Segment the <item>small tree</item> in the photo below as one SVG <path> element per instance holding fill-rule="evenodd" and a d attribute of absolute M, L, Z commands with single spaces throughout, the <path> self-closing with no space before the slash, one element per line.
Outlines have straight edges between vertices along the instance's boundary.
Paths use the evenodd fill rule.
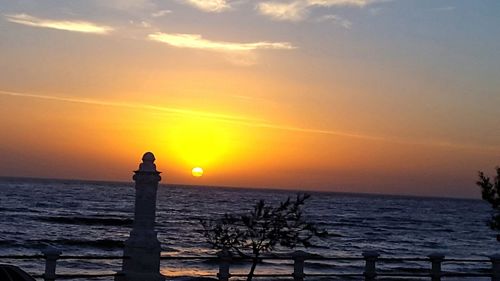
<path fill-rule="evenodd" d="M 481 188 L 483 201 L 484 200 L 490 203 L 494 212 L 491 218 L 488 222 L 488 224 L 492 230 L 500 230 L 500 167 L 496 167 L 496 172 L 497 174 L 493 182 L 492 182 L 488 176 L 485 176 L 483 172 L 479 171 L 479 178 L 476 184 Z M 498 234 L 496 239 L 500 241 L 500 237 Z"/>
<path fill-rule="evenodd" d="M 298 194 L 293 202 L 290 198 L 276 206 L 268 206 L 262 199 L 257 203 L 252 211 L 247 214 L 237 215 L 225 214 L 222 218 L 214 220 L 201 220 L 204 230 L 204 235 L 211 246 L 215 249 L 226 250 L 241 257 L 252 259 L 252 265 L 246 281 L 252 280 L 254 272 L 262 253 L 273 251 L 278 246 L 289 248 L 294 248 L 297 246 L 302 246 L 306 247 L 311 246 L 310 240 L 314 237 L 325 237 L 328 232 L 318 230 L 315 225 L 307 221 L 303 215 L 302 208 L 306 200 L 311 196 L 307 194 Z"/>

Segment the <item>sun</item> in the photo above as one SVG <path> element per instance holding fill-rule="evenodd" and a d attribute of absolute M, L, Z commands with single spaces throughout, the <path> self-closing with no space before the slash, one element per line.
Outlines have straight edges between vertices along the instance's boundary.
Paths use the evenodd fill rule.
<path fill-rule="evenodd" d="M 196 167 L 192 169 L 192 175 L 195 177 L 200 177 L 202 176 L 204 171 L 203 170 L 201 167 Z"/>

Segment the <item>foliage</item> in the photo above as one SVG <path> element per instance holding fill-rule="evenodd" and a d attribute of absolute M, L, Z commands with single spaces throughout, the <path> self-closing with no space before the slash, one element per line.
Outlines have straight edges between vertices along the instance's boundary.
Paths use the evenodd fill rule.
<path fill-rule="evenodd" d="M 204 235 L 210 245 L 215 249 L 226 250 L 241 257 L 248 258 L 252 258 L 253 263 L 247 280 L 252 280 L 255 268 L 262 253 L 272 251 L 279 246 L 287 248 L 294 248 L 298 246 L 308 247 L 312 245 L 310 241 L 313 237 L 326 237 L 327 231 L 318 230 L 314 224 L 307 221 L 303 214 L 302 209 L 306 200 L 311 196 L 308 194 L 297 194 L 295 200 L 288 199 L 277 206 L 268 206 L 262 199 L 257 203 L 252 211 L 247 214 L 235 215 L 229 214 L 225 214 L 222 218 L 214 220 L 201 220 L 204 230 Z"/>
<path fill-rule="evenodd" d="M 476 184 L 481 188 L 482 194 L 482 198 L 491 204 L 492 208 L 494 212 L 491 218 L 488 223 L 491 229 L 496 230 L 500 230 L 500 167 L 496 167 L 496 172 L 497 174 L 493 181 L 487 176 L 485 176 L 483 172 L 479 172 L 479 178 Z"/>

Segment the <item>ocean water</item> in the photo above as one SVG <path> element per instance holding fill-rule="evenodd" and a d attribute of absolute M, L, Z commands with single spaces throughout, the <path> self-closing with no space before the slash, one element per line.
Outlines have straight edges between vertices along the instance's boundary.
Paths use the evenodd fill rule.
<path fill-rule="evenodd" d="M 466 258 L 487 259 L 491 254 L 500 253 L 500 245 L 495 238 L 496 233 L 487 228 L 486 221 L 490 215 L 489 205 L 479 200 L 431 198 L 311 192 L 312 196 L 305 206 L 305 214 L 320 227 L 329 231 L 331 237 L 315 241 L 315 246 L 304 250 L 329 257 L 360 257 L 363 250 L 376 250 L 384 257 L 424 257 L 433 252 L 442 252 L 449 258 Z M 132 222 L 135 190 L 132 183 L 114 183 L 50 180 L 0 179 L 0 255 L 37 254 L 48 245 L 60 248 L 65 255 L 121 255 L 123 242 L 128 236 Z M 287 191 L 187 186 L 161 185 L 158 190 L 157 217 L 157 229 L 164 256 L 206 256 L 214 253 L 202 236 L 200 219 L 247 211 L 260 199 L 274 204 L 296 194 L 296 191 Z M 57 273 L 112 273 L 120 269 L 121 260 L 60 260 L 58 264 Z M 173 277 L 178 276 L 216 274 L 217 263 L 200 260 L 181 261 L 175 260 L 162 260 L 162 272 Z M 363 263 L 354 261 L 313 261 L 306 264 L 306 273 L 361 273 Z M 429 263 L 415 262 L 394 262 L 379 264 L 381 271 L 396 272 L 422 272 L 429 267 Z M 257 273 L 291 273 L 290 261 L 268 261 L 257 267 Z M 44 260 L 12 260 L 2 259 L 0 263 L 15 263 L 33 275 L 43 273 Z M 450 263 L 443 264 L 443 269 L 449 271 L 464 271 L 487 272 L 490 264 Z M 245 273 L 248 265 L 243 262 L 234 266 L 236 272 Z M 337 280 L 330 277 L 321 279 L 310 278 L 306 280 Z M 94 280 L 113 280 L 109 277 Z M 360 280 L 355 278 L 339 280 Z M 466 280 L 482 280 L 476 278 Z"/>

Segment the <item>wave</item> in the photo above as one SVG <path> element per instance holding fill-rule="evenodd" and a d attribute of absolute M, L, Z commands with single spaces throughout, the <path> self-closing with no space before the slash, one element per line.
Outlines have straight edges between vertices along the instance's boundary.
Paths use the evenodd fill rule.
<path fill-rule="evenodd" d="M 0 245 L 11 245 L 16 243 L 15 241 L 9 240 L 0 240 Z"/>
<path fill-rule="evenodd" d="M 111 250 L 122 249 L 124 246 L 124 241 L 109 239 L 98 239 L 94 240 L 72 239 L 35 239 L 31 240 L 22 241 L 6 240 L 0 240 L 0 246 L 6 246 L 40 250 L 46 248 L 48 245 L 63 249 L 66 247 L 76 246 L 80 248 L 95 248 L 103 250 Z"/>
<path fill-rule="evenodd" d="M 72 246 L 87 247 L 91 247 L 103 249 L 116 249 L 124 247 L 124 241 L 108 239 L 87 240 L 71 239 L 58 239 L 54 240 L 48 239 L 42 239 L 38 240 L 29 240 L 28 243 L 38 248 L 42 248 L 48 245 L 56 246 Z"/>
<path fill-rule="evenodd" d="M 133 219 L 112 218 L 110 217 L 99 218 L 95 217 L 74 217 L 56 216 L 54 217 L 36 217 L 35 219 L 39 221 L 50 222 L 62 224 L 86 225 L 95 225 L 116 226 L 131 226 L 133 223 Z"/>

